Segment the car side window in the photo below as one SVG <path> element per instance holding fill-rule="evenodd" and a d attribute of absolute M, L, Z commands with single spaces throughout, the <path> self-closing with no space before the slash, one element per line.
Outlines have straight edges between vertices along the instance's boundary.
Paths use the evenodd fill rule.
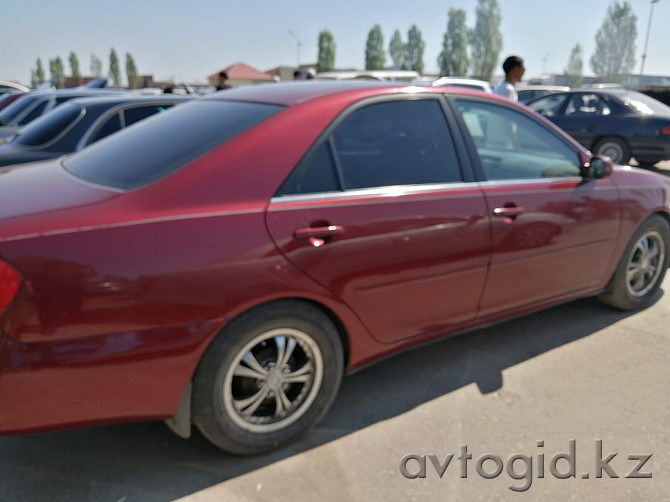
<path fill-rule="evenodd" d="M 580 176 L 580 159 L 576 150 L 545 126 L 522 113 L 505 106 L 459 99 L 457 103 L 465 124 L 473 140 L 486 175 L 489 180 L 521 179 L 551 177 Z"/>
<path fill-rule="evenodd" d="M 173 106 L 169 104 L 165 104 L 163 105 L 137 106 L 129 108 L 123 111 L 126 127 L 142 120 L 157 113 L 163 112 Z"/>
<path fill-rule="evenodd" d="M 38 117 L 42 115 L 48 104 L 48 100 L 45 100 L 40 103 L 34 108 L 24 117 L 19 121 L 19 125 L 25 125 L 29 123 Z"/>
<path fill-rule="evenodd" d="M 582 93 L 580 94 L 575 94 L 569 101 L 565 111 L 565 116 L 591 116 L 610 115 L 611 111 L 608 105 L 600 96 L 593 94 Z"/>
<path fill-rule="evenodd" d="M 536 112 L 546 117 L 553 117 L 560 116 L 562 108 L 568 96 L 567 94 L 550 94 L 527 104 L 527 106 Z"/>
<path fill-rule="evenodd" d="M 120 130 L 121 128 L 121 124 L 120 117 L 119 113 L 115 113 L 101 126 L 100 126 L 90 139 L 87 144 L 93 143 Z"/>
<path fill-rule="evenodd" d="M 278 195 L 288 195 L 390 186 L 443 183 L 463 181 L 454 144 L 440 101 L 432 99 L 384 102 L 371 104 L 354 111 L 339 124 L 328 138 L 302 161 L 279 190 Z"/>

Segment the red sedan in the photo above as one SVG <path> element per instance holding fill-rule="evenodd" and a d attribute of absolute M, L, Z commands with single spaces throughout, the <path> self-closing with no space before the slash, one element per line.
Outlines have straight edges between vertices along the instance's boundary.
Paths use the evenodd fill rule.
<path fill-rule="evenodd" d="M 642 308 L 655 299 L 669 262 L 670 181 L 654 173 L 612 165 L 608 160 L 592 156 L 571 138 L 532 111 L 489 95 L 460 89 L 392 86 L 369 82 L 324 82 L 312 81 L 228 90 L 157 115 L 62 160 L 4 168 L 0 177 L 0 433 L 10 434 L 134 420 L 165 419 L 180 434 L 188 437 L 193 423 L 216 445 L 234 453 L 256 453 L 284 444 L 317 422 L 327 412 L 344 373 L 406 347 L 590 294 L 622 309 Z"/>

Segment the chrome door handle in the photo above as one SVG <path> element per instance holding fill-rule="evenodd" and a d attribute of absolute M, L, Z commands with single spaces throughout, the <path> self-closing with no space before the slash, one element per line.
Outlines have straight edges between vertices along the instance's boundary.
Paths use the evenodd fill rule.
<path fill-rule="evenodd" d="M 334 225 L 329 226 L 304 228 L 295 230 L 293 235 L 295 239 L 307 239 L 312 246 L 317 247 L 323 246 L 330 238 L 342 234 L 344 230 L 342 226 Z"/>
<path fill-rule="evenodd" d="M 493 211 L 494 216 L 510 218 L 514 218 L 521 214 L 525 211 L 523 207 L 512 206 L 514 207 L 503 207 L 495 208 Z"/>

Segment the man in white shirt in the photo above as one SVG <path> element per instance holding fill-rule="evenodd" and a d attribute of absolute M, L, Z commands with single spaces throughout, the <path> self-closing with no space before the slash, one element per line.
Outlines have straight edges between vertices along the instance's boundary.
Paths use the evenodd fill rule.
<path fill-rule="evenodd" d="M 522 80 L 525 70 L 523 59 L 517 56 L 510 56 L 503 62 L 503 69 L 505 73 L 505 80 L 496 86 L 493 91 L 496 94 L 504 97 L 513 101 L 519 101 L 514 85 Z"/>

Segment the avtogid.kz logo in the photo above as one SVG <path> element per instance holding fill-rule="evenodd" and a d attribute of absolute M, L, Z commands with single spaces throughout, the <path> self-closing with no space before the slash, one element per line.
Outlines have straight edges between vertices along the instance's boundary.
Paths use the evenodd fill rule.
<path fill-rule="evenodd" d="M 504 463 L 500 456 L 490 453 L 485 453 L 477 457 L 473 463 L 468 464 L 473 458 L 466 445 L 461 445 L 457 464 L 451 471 L 459 470 L 459 478 L 467 478 L 470 471 L 468 467 L 474 467 L 476 474 L 485 479 L 494 479 L 501 475 L 504 470 L 511 479 L 521 481 L 518 485 L 511 483 L 508 487 L 512 491 L 522 492 L 527 490 L 532 486 L 533 472 L 533 465 L 535 465 L 536 478 L 543 479 L 547 471 L 557 479 L 577 478 L 577 447 L 575 439 L 569 439 L 569 451 L 556 453 L 547 460 L 544 450 L 538 452 L 533 463 L 533 456 L 519 453 L 511 454 Z M 440 456 L 433 454 L 418 454 L 413 453 L 402 456 L 399 467 L 401 474 L 408 479 L 424 478 L 435 475 L 442 479 L 455 457 L 453 453 Z M 603 439 L 595 440 L 594 457 L 595 463 L 593 472 L 581 472 L 580 479 L 589 479 L 593 473 L 595 478 L 603 478 L 603 473 L 610 478 L 620 478 L 611 463 L 619 452 L 603 454 Z M 627 454 L 628 466 L 624 478 L 652 478 L 652 473 L 641 470 L 653 454 Z M 544 448 L 544 441 L 537 442 L 537 448 Z"/>

